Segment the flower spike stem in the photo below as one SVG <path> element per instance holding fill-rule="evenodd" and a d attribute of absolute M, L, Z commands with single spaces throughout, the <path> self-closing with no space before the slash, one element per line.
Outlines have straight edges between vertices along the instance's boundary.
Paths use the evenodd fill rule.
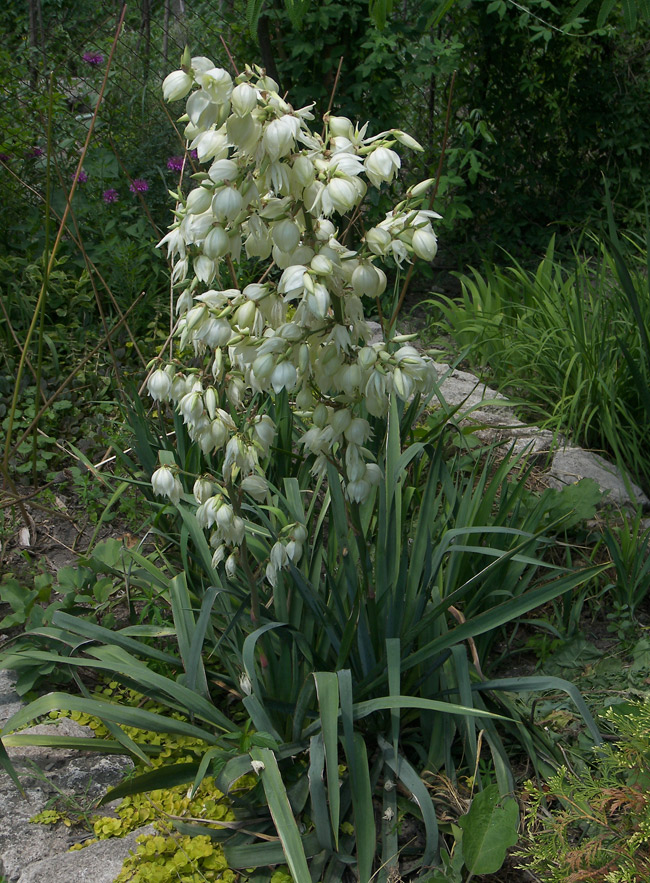
<path fill-rule="evenodd" d="M 339 62 L 332 89 L 330 96 L 328 105 L 326 113 L 329 114 L 331 111 L 341 72 L 342 66 L 344 60 L 344 56 L 340 56 Z"/>

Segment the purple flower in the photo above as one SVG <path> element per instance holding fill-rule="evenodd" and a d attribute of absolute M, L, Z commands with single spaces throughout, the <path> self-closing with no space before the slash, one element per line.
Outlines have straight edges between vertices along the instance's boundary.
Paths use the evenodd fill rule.
<path fill-rule="evenodd" d="M 148 182 L 144 179 L 137 178 L 132 181 L 129 188 L 132 193 L 143 193 L 148 191 L 149 187 Z"/>
<path fill-rule="evenodd" d="M 43 156 L 44 150 L 40 148 L 35 146 L 28 152 L 27 156 L 37 158 Z"/>
<path fill-rule="evenodd" d="M 193 149 L 189 151 L 189 156 L 192 160 L 198 161 L 198 151 L 195 149 Z"/>
<path fill-rule="evenodd" d="M 111 204 L 117 202 L 119 198 L 119 194 L 117 190 L 112 188 L 104 191 L 102 196 L 103 200 L 106 204 Z"/>
<path fill-rule="evenodd" d="M 85 62 L 92 66 L 97 66 L 101 65 L 104 61 L 104 57 L 101 53 L 93 52 L 85 52 L 82 57 Z"/>
<path fill-rule="evenodd" d="M 171 170 L 180 172 L 183 167 L 183 156 L 170 156 L 167 161 L 167 168 Z"/>
<path fill-rule="evenodd" d="M 11 158 L 8 154 L 2 153 L 0 153 L 0 162 L 1 162 L 5 164 L 9 163 Z"/>
<path fill-rule="evenodd" d="M 87 172 L 83 169 L 81 169 L 78 175 L 78 183 L 83 184 L 87 182 L 89 176 Z M 75 175 L 73 172 L 72 179 L 73 181 L 75 177 Z"/>

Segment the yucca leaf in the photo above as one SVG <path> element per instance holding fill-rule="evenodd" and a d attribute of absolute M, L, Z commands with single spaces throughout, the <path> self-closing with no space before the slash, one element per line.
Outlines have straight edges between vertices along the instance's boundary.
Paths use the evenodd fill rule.
<path fill-rule="evenodd" d="M 2 735 L 25 726 L 37 718 L 53 712 L 66 711 L 77 711 L 104 720 L 109 720 L 120 725 L 144 730 L 188 736 L 211 743 L 216 742 L 216 737 L 210 732 L 188 723 L 141 709 L 128 706 L 117 706 L 112 703 L 54 692 L 40 697 L 22 708 L 8 719 L 2 731 Z"/>
<path fill-rule="evenodd" d="M 546 603 L 554 598 L 592 578 L 605 569 L 606 565 L 587 568 L 578 573 L 559 578 L 506 601 L 454 628 L 445 634 L 428 643 L 402 661 L 402 669 L 405 671 L 430 659 L 442 650 L 470 637 L 475 637 L 516 619 L 529 611 Z"/>
<path fill-rule="evenodd" d="M 188 689 L 197 691 L 201 696 L 207 700 L 209 696 L 206 676 L 201 657 L 202 639 L 198 645 L 198 649 L 195 641 L 195 650 L 190 660 L 190 652 L 196 629 L 196 625 L 185 573 L 181 572 L 172 579 L 169 584 L 169 593 L 179 649 L 185 670 L 185 684 Z"/>
<path fill-rule="evenodd" d="M 360 733 L 354 731 L 354 712 L 352 682 L 350 670 L 338 671 L 340 703 L 343 731 L 343 742 L 349 771 L 357 853 L 357 872 L 361 883 L 370 883 L 373 862 L 376 849 L 376 835 L 367 752 L 364 740 Z"/>
<path fill-rule="evenodd" d="M 593 717 L 577 687 L 564 679 L 550 676 L 532 676 L 528 677 L 516 677 L 486 681 L 473 685 L 474 690 L 505 690 L 511 692 L 530 692 L 555 691 L 559 690 L 566 693 L 572 700 L 579 711 L 596 745 L 602 744 L 602 737 Z"/>
<path fill-rule="evenodd" d="M 403 756 L 395 756 L 392 747 L 381 735 L 378 739 L 379 746 L 383 753 L 385 763 L 410 792 L 421 813 L 424 824 L 426 841 L 424 850 L 419 860 L 418 864 L 425 867 L 439 864 L 438 843 L 438 825 L 434 805 L 425 785 L 421 778 Z"/>
<path fill-rule="evenodd" d="M 334 848 L 338 849 L 338 836 L 335 848 L 332 837 L 332 830 L 326 789 L 324 784 L 325 768 L 325 748 L 322 734 L 319 733 L 311 737 L 309 745 L 309 762 L 308 776 L 311 804 L 311 815 L 319 841 L 324 850 L 331 853 Z M 338 835 L 338 824 L 335 830 Z"/>
<path fill-rule="evenodd" d="M 250 753 L 253 761 L 262 764 L 259 774 L 263 785 L 269 810 L 273 819 L 294 883 L 312 883 L 301 838 L 275 756 L 269 748 L 253 748 Z"/>
<path fill-rule="evenodd" d="M 78 636 L 103 643 L 112 643 L 122 647 L 126 650 L 139 656 L 145 656 L 159 661 L 174 668 L 180 667 L 180 662 L 176 657 L 152 647 L 125 634 L 126 630 L 118 630 L 112 631 L 96 624 L 57 610 L 52 617 L 52 625 L 59 626 L 69 634 Z"/>
<path fill-rule="evenodd" d="M 0 765 L 7 773 L 22 796 L 26 799 L 26 794 L 24 790 L 9 756 L 5 746 L 7 736 L 0 736 Z"/>
<path fill-rule="evenodd" d="M 281 864 L 285 863 L 285 854 L 281 843 L 272 843 L 268 842 L 239 845 L 223 844 L 224 854 L 229 867 L 246 869 Z M 299 839 L 304 854 L 308 857 L 314 856 L 322 850 L 316 834 L 313 832 Z M 311 878 L 307 876 L 306 880 L 293 879 L 298 883 L 311 883 Z"/>
<path fill-rule="evenodd" d="M 339 694 L 338 678 L 335 672 L 315 672 L 314 677 L 318 700 L 327 774 L 327 792 L 332 834 L 334 838 L 334 848 L 338 850 L 338 836 L 340 820 L 340 801 L 338 759 L 338 728 Z"/>
<path fill-rule="evenodd" d="M 133 753 L 115 740 L 86 737 L 63 736 L 39 734 L 33 734 L 26 732 L 7 734 L 1 739 L 7 747 L 32 746 L 39 746 L 57 749 L 66 749 L 101 752 L 102 754 L 129 755 Z M 160 745 L 140 745 L 141 750 L 146 754 L 152 756 L 157 756 L 162 750 Z"/>
<path fill-rule="evenodd" d="M 100 801 L 99 806 L 117 799 L 132 795 L 158 790 L 165 790 L 191 782 L 195 777 L 199 763 L 185 763 L 180 764 L 165 765 L 135 777 L 130 778 L 108 791 Z"/>

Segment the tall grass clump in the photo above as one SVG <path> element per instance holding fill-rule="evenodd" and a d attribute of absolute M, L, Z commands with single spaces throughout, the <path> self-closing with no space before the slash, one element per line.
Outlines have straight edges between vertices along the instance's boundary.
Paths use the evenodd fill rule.
<path fill-rule="evenodd" d="M 648 493 L 650 489 L 650 456 L 646 442 L 650 403 L 650 347 L 648 343 L 648 318 L 650 314 L 650 293 L 647 244 L 630 237 L 620 238 L 612 225 L 610 238 L 598 240 L 598 258 L 584 258 L 576 253 L 574 265 L 570 268 L 555 259 L 553 239 L 535 272 L 527 270 L 515 261 L 505 269 L 490 264 L 461 277 L 462 294 L 458 301 L 444 296 L 434 306 L 442 314 L 435 327 L 447 329 L 473 365 L 489 369 L 500 387 L 521 395 L 528 411 L 545 425 L 560 429 L 578 443 L 613 456 Z"/>

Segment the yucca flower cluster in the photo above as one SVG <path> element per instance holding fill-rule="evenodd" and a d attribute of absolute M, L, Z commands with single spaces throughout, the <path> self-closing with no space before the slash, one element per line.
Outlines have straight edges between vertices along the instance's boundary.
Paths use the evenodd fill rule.
<path fill-rule="evenodd" d="M 193 177 L 197 186 L 185 196 L 176 192 L 175 222 L 162 240 L 173 262 L 172 280 L 179 291 L 177 337 L 180 354 L 191 348 L 200 369 L 171 364 L 153 371 L 147 385 L 154 400 L 171 401 L 206 455 L 221 451 L 221 475 L 202 476 L 194 485 L 198 520 L 211 534 L 215 565 L 225 559 L 226 570 L 234 572 L 246 525 L 231 501 L 233 487 L 261 502 L 269 494 L 263 466 L 274 444 L 276 429 L 263 400 L 286 391 L 305 429 L 298 444 L 313 457 L 313 473 L 322 474 L 330 461 L 338 465 L 349 501 L 361 503 L 380 478 L 380 470 L 366 446 L 371 430 L 368 416 L 386 415 L 392 393 L 402 399 L 431 390 L 434 365 L 405 340 L 371 342 L 361 297 L 380 297 L 388 282 L 379 261 L 389 255 L 397 264 L 434 257 L 438 245 L 430 222 L 439 215 L 420 206 L 431 181 L 416 185 L 382 222 L 366 232 L 357 251 L 345 244 L 350 227 L 369 186 L 378 188 L 394 179 L 402 164 L 395 143 L 419 150 L 417 142 L 397 129 L 370 136 L 347 118 L 325 115 L 322 136 L 310 130 L 311 106 L 295 110 L 278 93 L 278 85 L 260 70 L 248 68 L 234 79 L 205 57 L 194 57 L 163 81 L 165 100 L 187 98 L 184 135 L 206 169 Z M 294 525 L 273 547 L 266 575 L 271 583 L 288 560 L 299 561 L 305 536 L 303 525 Z M 183 490 L 173 466 L 163 465 L 153 475 L 153 490 L 177 503 Z M 236 267 L 244 257 L 268 261 L 266 271 L 258 282 L 239 287 Z"/>

